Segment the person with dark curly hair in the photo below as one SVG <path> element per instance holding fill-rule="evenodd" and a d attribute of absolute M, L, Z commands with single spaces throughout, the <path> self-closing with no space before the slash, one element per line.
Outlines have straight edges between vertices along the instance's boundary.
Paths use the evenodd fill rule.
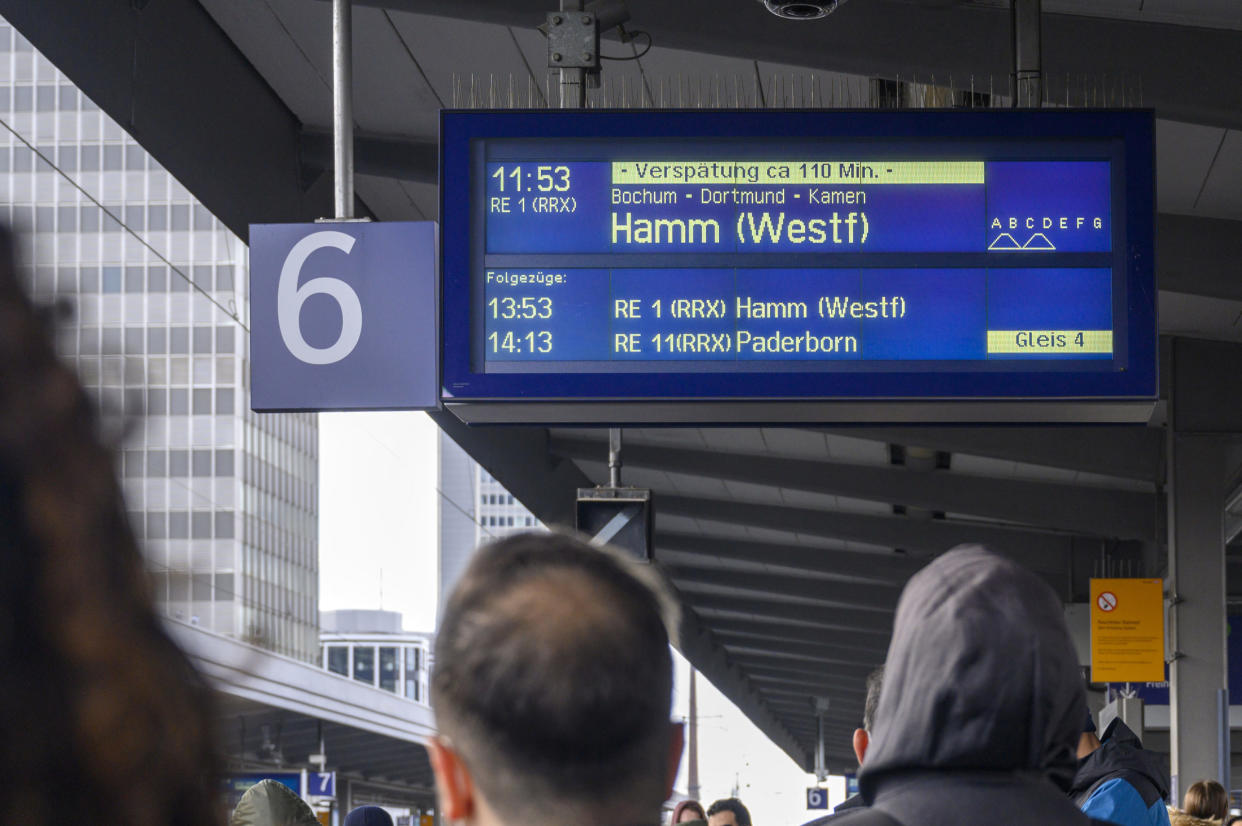
<path fill-rule="evenodd" d="M 99 442 L 91 403 L 73 373 L 55 357 L 47 325 L 17 285 L 11 235 L 0 230 L 0 572 L 0 775 L 6 782 L 0 800 L 0 823 L 28 826 L 202 826 L 219 826 L 217 758 L 211 733 L 211 696 L 207 686 L 160 626 L 137 545 L 128 524 L 111 453 Z"/>
<path fill-rule="evenodd" d="M 738 799 L 733 797 L 719 800 L 711 804 L 707 810 L 708 822 L 709 826 L 753 826 L 748 808 Z"/>

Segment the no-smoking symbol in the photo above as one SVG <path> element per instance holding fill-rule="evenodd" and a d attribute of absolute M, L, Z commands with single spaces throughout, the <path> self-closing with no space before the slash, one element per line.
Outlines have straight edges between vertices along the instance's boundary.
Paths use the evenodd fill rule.
<path fill-rule="evenodd" d="M 1117 606 L 1117 598 L 1115 594 L 1110 591 L 1103 591 L 1097 599 L 1097 604 L 1100 609 L 1105 612 L 1112 612 Z"/>

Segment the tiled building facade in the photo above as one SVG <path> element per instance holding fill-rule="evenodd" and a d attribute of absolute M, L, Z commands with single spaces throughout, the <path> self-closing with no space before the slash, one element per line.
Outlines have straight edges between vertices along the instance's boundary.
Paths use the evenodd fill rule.
<path fill-rule="evenodd" d="M 170 616 L 230 635 L 252 640 L 279 653 L 313 661 L 318 657 L 317 424 L 314 415 L 257 416 L 247 408 L 246 248 L 145 151 L 14 30 L 0 20 L 0 117 L 8 128 L 0 128 L 0 220 L 18 229 L 20 274 L 38 302 L 66 301 L 73 313 L 59 328 L 57 347 L 101 404 L 105 433 L 120 445 L 119 468 L 133 523 L 144 544 L 159 600 Z"/>

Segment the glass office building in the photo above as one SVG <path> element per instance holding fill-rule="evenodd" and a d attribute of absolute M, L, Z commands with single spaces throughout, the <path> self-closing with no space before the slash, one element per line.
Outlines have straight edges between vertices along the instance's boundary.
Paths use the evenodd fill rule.
<path fill-rule="evenodd" d="M 425 705 L 429 704 L 429 685 L 433 636 L 428 633 L 403 631 L 401 613 L 379 610 L 340 610 L 321 612 L 321 667 L 330 672 L 344 676 Z"/>
<path fill-rule="evenodd" d="M 247 406 L 247 249 L 150 156 L 12 28 L 0 20 L 0 115 L 8 129 L 0 129 L 0 220 L 18 230 L 19 273 L 38 303 L 66 300 L 74 315 L 61 323 L 56 346 L 99 402 L 105 432 L 119 447 L 118 466 L 135 530 L 144 544 L 158 598 L 169 616 L 309 661 L 318 660 L 317 423 L 313 415 L 255 416 Z"/>
<path fill-rule="evenodd" d="M 543 527 L 534 516 L 498 481 L 476 462 L 445 433 L 439 432 L 438 452 L 440 502 L 439 563 L 439 612 L 443 611 L 446 599 L 478 545 L 509 534 Z"/>

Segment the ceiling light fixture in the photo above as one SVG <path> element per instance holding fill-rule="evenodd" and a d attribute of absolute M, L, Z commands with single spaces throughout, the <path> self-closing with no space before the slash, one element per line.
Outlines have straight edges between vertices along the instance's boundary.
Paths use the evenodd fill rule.
<path fill-rule="evenodd" d="M 771 13 L 783 19 L 792 20 L 813 20 L 823 18 L 830 14 L 847 0 L 759 0 Z"/>

